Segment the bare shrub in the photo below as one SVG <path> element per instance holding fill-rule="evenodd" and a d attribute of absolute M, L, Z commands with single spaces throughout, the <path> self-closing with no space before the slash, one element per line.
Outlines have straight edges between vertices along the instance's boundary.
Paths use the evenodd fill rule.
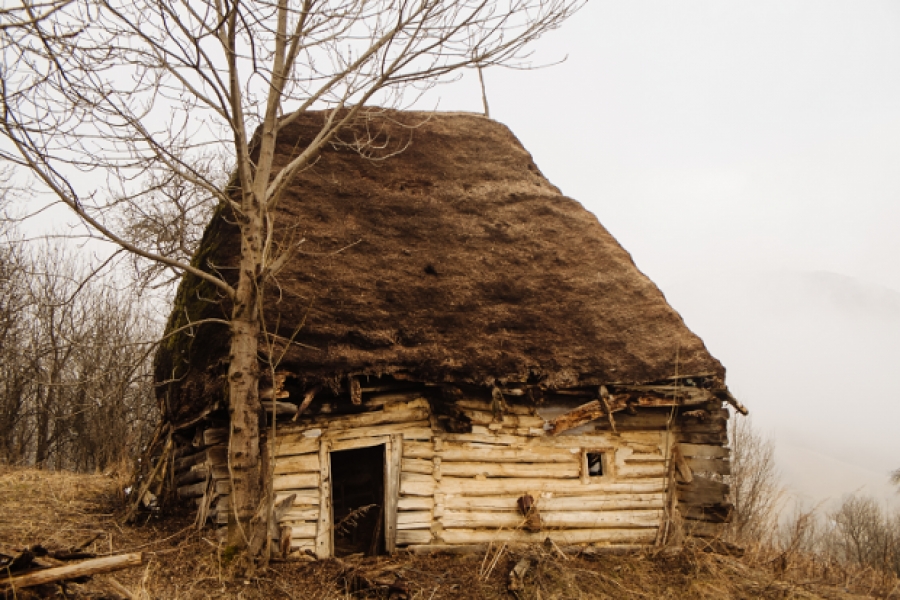
<path fill-rule="evenodd" d="M 762 437 L 753 427 L 752 421 L 748 418 L 730 420 L 729 433 L 731 452 L 731 473 L 727 480 L 730 485 L 730 500 L 734 506 L 731 522 L 727 525 L 726 536 L 729 541 L 744 545 L 760 545 L 772 543 L 777 527 L 778 508 L 784 494 L 775 461 L 773 440 Z"/>

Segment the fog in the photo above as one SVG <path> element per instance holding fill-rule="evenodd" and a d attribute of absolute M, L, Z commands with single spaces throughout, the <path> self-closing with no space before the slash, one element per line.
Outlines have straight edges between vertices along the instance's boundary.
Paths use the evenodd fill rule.
<path fill-rule="evenodd" d="M 858 490 L 888 500 L 897 498 L 887 476 L 900 464 L 900 394 L 895 383 L 900 352 L 900 4 L 885 2 L 593 2 L 538 45 L 535 63 L 549 63 L 568 56 L 564 64 L 535 71 L 487 70 L 485 74 L 491 116 L 510 126 L 551 181 L 594 212 L 727 368 L 729 388 L 750 408 L 757 429 L 776 440 L 778 461 L 787 485 L 808 503 L 835 499 Z M 477 79 L 469 76 L 452 87 L 436 89 L 416 106 L 482 111 Z"/>

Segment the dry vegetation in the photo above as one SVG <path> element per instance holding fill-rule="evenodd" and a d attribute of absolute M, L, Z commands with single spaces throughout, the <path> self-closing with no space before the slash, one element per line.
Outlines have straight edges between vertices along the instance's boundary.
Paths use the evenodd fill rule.
<path fill-rule="evenodd" d="M 148 560 L 143 567 L 97 576 L 87 583 L 8 593 L 7 598 L 59 597 L 82 598 L 301 598 L 305 599 L 394 598 L 433 600 L 456 598 L 686 598 L 900 598 L 896 577 L 867 568 L 842 567 L 796 549 L 752 551 L 740 558 L 708 551 L 701 542 L 689 542 L 677 549 L 658 549 L 625 556 L 563 556 L 553 547 L 495 548 L 485 555 L 418 557 L 400 553 L 391 557 L 274 563 L 250 576 L 240 572 L 210 535 L 192 528 L 191 519 L 170 515 L 165 518 L 145 516 L 137 526 L 122 526 L 116 519 L 122 504 L 121 490 L 124 481 L 111 475 L 91 475 L 18 468 L 1 468 L 0 479 L 0 540 L 13 547 L 39 543 L 51 549 L 69 548 L 94 539 L 87 549 L 99 555 L 146 551 Z M 525 567 L 520 590 L 509 591 L 510 572 L 518 565 Z"/>

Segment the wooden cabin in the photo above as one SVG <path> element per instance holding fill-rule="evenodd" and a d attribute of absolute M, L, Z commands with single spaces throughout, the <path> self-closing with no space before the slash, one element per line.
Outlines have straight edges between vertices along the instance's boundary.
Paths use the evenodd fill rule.
<path fill-rule="evenodd" d="M 727 404 L 744 411 L 725 386 L 725 370 L 595 217 L 544 179 L 526 150 L 505 126 L 478 115 L 379 111 L 360 118 L 298 179 L 278 208 L 274 223 L 283 243 L 305 239 L 300 252 L 266 293 L 267 330 L 260 370 L 269 374 L 260 386 L 267 425 L 263 451 L 279 526 L 272 534 L 280 549 L 319 556 L 383 553 L 405 548 L 421 551 L 507 542 L 545 542 L 548 538 L 561 547 L 630 547 L 664 543 L 684 534 L 714 536 L 729 517 L 728 489 Z M 197 505 L 199 521 L 221 527 L 228 521 L 227 418 L 224 375 L 228 346 L 227 329 L 213 322 L 171 337 L 155 358 L 160 400 L 175 448 L 174 481 L 178 496 Z M 228 312 L 228 307 L 207 284 L 189 275 L 182 281 L 169 329 Z M 227 273 L 239 243 L 227 214 L 220 209 L 208 227 L 194 264 Z M 314 136 L 324 115 L 309 112 L 279 133 L 279 159 L 286 162 Z"/>

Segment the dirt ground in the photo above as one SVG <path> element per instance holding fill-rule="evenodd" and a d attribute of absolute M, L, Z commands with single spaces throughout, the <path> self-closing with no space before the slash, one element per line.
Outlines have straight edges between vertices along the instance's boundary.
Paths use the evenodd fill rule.
<path fill-rule="evenodd" d="M 203 599 L 213 598 L 325 600 L 374 598 L 419 600 L 512 598 L 519 599 L 748 599 L 755 598 L 848 600 L 854 598 L 900 598 L 897 580 L 882 580 L 869 573 L 849 573 L 807 561 L 797 565 L 785 565 L 785 560 L 738 558 L 706 552 L 693 543 L 676 550 L 651 550 L 637 555 L 593 557 L 564 556 L 551 547 L 499 548 L 476 555 L 423 557 L 401 552 L 389 557 L 275 562 L 250 574 L 226 553 L 210 531 L 197 531 L 188 515 L 144 515 L 133 527 L 121 524 L 124 480 L 115 477 L 0 467 L 0 544 L 13 548 L 39 544 L 51 550 L 72 548 L 90 541 L 85 550 L 98 556 L 144 551 L 146 560 L 142 566 L 97 576 L 86 582 L 15 590 L 0 586 L 0 596 L 11 598 Z M 527 566 L 519 590 L 509 591 L 510 573 L 517 565 Z"/>

